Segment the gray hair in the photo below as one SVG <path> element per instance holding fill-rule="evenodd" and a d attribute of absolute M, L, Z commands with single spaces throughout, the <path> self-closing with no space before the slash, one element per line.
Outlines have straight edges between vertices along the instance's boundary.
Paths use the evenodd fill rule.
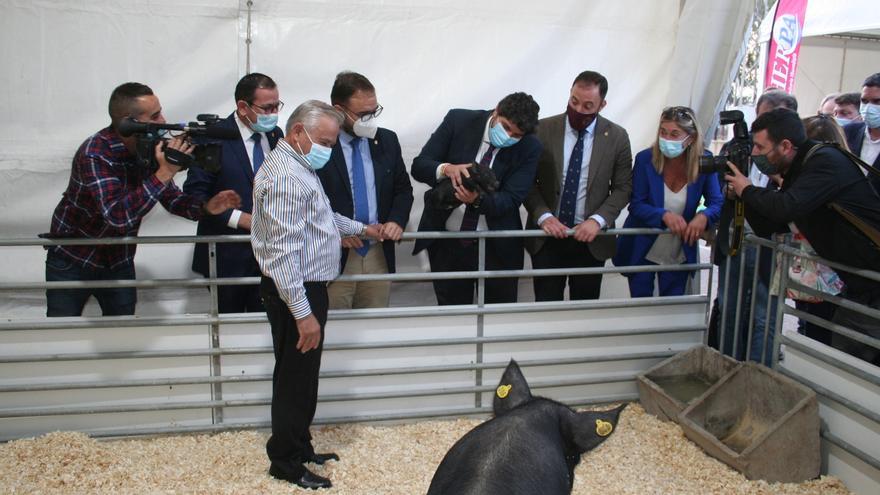
<path fill-rule="evenodd" d="M 321 101 L 315 100 L 308 100 L 297 107 L 286 122 L 285 134 L 289 134 L 293 126 L 297 123 L 302 123 L 307 130 L 311 130 L 316 128 L 322 116 L 326 116 L 336 121 L 338 125 L 342 125 L 344 121 L 343 115 L 333 107 Z"/>
<path fill-rule="evenodd" d="M 798 108 L 798 103 L 795 97 L 777 88 L 768 88 L 759 98 L 754 109 L 758 109 L 763 105 L 769 105 L 768 111 L 779 108 L 786 108 L 796 112 Z"/>

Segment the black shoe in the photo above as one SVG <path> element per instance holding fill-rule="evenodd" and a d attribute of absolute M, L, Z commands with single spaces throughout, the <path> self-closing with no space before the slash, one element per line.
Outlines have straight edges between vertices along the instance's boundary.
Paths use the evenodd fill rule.
<path fill-rule="evenodd" d="M 320 476 L 304 468 L 304 472 L 300 477 L 296 478 L 288 474 L 274 464 L 272 464 L 269 469 L 269 473 L 272 477 L 289 482 L 306 489 L 312 489 L 331 488 L 332 484 L 330 479 Z"/>
<path fill-rule="evenodd" d="M 330 460 L 339 461 L 339 456 L 335 453 L 313 453 L 311 456 L 305 457 L 300 460 L 304 463 L 313 463 L 318 465 L 322 465 Z"/>

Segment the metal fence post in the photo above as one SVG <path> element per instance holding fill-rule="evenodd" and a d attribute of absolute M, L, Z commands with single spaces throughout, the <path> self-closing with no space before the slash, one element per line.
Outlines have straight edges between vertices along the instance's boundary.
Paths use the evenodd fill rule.
<path fill-rule="evenodd" d="M 777 247 L 774 247 L 774 261 L 778 252 L 782 257 L 782 264 L 778 267 L 779 275 L 779 288 L 777 300 L 776 317 L 774 332 L 774 339 L 772 347 L 772 355 L 771 368 L 778 369 L 779 350 L 781 346 L 783 321 L 784 313 L 783 309 L 785 305 L 785 296 L 787 292 L 789 267 L 790 267 L 790 257 L 787 253 L 779 252 Z M 771 308 L 772 294 L 768 289 L 768 319 L 765 328 L 769 327 L 769 313 Z M 774 262 L 771 265 L 771 282 L 774 274 L 774 270 L 778 270 Z M 786 236 L 786 245 L 790 244 L 790 236 Z M 762 363 L 763 360 L 765 348 L 762 352 Z M 767 332 L 765 329 L 765 339 Z"/>
<path fill-rule="evenodd" d="M 483 383 L 482 369 L 479 365 L 483 363 L 483 345 L 481 341 L 476 344 L 476 361 L 478 367 L 475 371 L 475 386 L 480 387 Z M 482 273 L 485 269 L 485 260 L 486 238 L 482 236 L 478 238 L 478 271 Z M 485 301 L 485 277 L 481 274 L 477 281 L 477 304 L 480 308 L 484 307 Z M 484 313 L 477 314 L 477 339 L 484 337 Z M 482 408 L 482 393 L 478 391 L 475 395 L 475 407 Z"/>
<path fill-rule="evenodd" d="M 209 286 L 210 292 L 210 314 L 213 320 L 210 327 L 210 342 L 212 350 L 220 350 L 220 332 L 219 323 L 216 319 L 219 313 L 218 304 L 218 287 L 215 281 L 211 281 Z M 217 276 L 217 269 L 216 242 L 209 242 L 208 246 L 209 258 L 209 277 L 214 280 Z M 210 368 L 212 377 L 217 377 L 221 376 L 221 357 L 219 353 L 215 353 L 211 358 L 211 364 Z M 222 401 L 222 383 L 218 380 L 211 385 L 211 401 Z M 223 422 L 223 410 L 222 406 L 212 407 L 212 418 L 214 424 L 219 424 Z"/>

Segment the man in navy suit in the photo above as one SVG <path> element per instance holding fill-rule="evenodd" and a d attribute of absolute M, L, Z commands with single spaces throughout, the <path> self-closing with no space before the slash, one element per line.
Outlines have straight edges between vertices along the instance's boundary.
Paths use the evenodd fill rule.
<path fill-rule="evenodd" d="M 855 122 L 845 126 L 844 130 L 850 150 L 868 164 L 880 170 L 880 71 L 866 78 L 861 91 L 860 106 L 859 112 L 862 118 L 863 122 Z M 876 190 L 880 191 L 880 181 L 872 177 L 870 179 Z"/>
<path fill-rule="evenodd" d="M 493 111 L 451 109 L 412 163 L 413 178 L 432 187 L 444 180 L 452 181 L 456 198 L 464 203 L 457 209 L 445 210 L 431 204 L 427 195 L 418 231 L 521 230 L 520 206 L 533 185 L 542 145 L 534 134 L 537 124 L 539 107 L 529 94 L 513 93 L 501 100 Z M 477 243 L 472 240 L 449 239 L 435 240 L 421 239 L 415 243 L 414 255 L 427 247 L 432 272 L 477 270 Z M 523 240 L 519 238 L 497 238 L 486 241 L 486 269 L 491 270 L 514 270 L 523 268 Z M 439 305 L 474 303 L 475 279 L 459 280 L 435 280 L 433 284 Z M 490 166 L 499 182 L 498 190 L 487 194 L 470 191 L 462 185 L 462 177 L 469 177 L 468 169 L 473 162 Z M 485 303 L 517 302 L 517 278 L 512 278 L 486 279 Z"/>
<path fill-rule="evenodd" d="M 408 221 L 413 200 L 412 185 L 404 164 L 397 135 L 392 131 L 377 126 L 377 118 L 383 109 L 378 103 L 374 86 L 365 76 L 354 72 L 343 72 L 337 75 L 331 93 L 331 102 L 344 117 L 337 142 L 333 148 L 329 163 L 317 172 L 334 211 L 368 225 L 380 224 L 381 242 L 363 241 L 357 237 L 343 238 L 342 266 L 344 275 L 395 273 L 395 242 L 399 241 Z M 365 282 L 333 282 L 328 286 L 329 309 L 385 307 L 389 304 L 391 283 L 387 281 L 369 281 Z"/>
<path fill-rule="evenodd" d="M 264 159 L 284 134 L 277 125 L 278 113 L 282 107 L 276 83 L 267 75 L 252 72 L 241 79 L 235 89 L 236 110 L 217 125 L 240 131 L 241 138 L 222 141 L 221 164 L 219 173 L 210 173 L 200 168 L 190 168 L 183 189 L 187 193 L 206 198 L 213 196 L 218 191 L 229 189 L 236 191 L 242 198 L 240 209 L 229 210 L 219 215 L 206 215 L 198 224 L 197 235 L 249 235 L 251 222 L 253 179 Z M 217 277 L 259 277 L 261 273 L 249 242 L 239 243 L 217 243 Z M 220 313 L 253 312 L 264 311 L 257 285 L 227 285 L 218 287 L 218 308 Z M 200 243 L 195 246 L 192 269 L 205 277 L 209 277 L 208 244 Z"/>

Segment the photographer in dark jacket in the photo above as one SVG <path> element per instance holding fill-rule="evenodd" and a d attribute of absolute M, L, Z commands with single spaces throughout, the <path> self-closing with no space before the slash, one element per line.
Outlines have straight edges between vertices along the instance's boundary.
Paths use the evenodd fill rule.
<path fill-rule="evenodd" d="M 828 146 L 810 151 L 818 143 L 807 140 L 803 124 L 795 112 L 785 109 L 776 109 L 761 116 L 752 124 L 753 142 L 753 159 L 767 170 L 775 169 L 784 179 L 779 192 L 756 187 L 733 165 L 729 164 L 733 174 L 726 178 L 736 195 L 743 199 L 748 221 L 759 235 L 788 231 L 788 223 L 792 221 L 822 258 L 860 268 L 880 271 L 880 249 L 849 220 L 829 206 L 834 203 L 876 229 L 880 228 L 880 199 L 866 178 L 862 169 L 839 150 Z M 880 290 L 880 284 L 854 274 L 840 271 L 839 274 L 846 284 L 846 297 L 853 299 L 868 299 Z M 858 353 L 869 360 L 876 360 L 876 353 Z"/>

